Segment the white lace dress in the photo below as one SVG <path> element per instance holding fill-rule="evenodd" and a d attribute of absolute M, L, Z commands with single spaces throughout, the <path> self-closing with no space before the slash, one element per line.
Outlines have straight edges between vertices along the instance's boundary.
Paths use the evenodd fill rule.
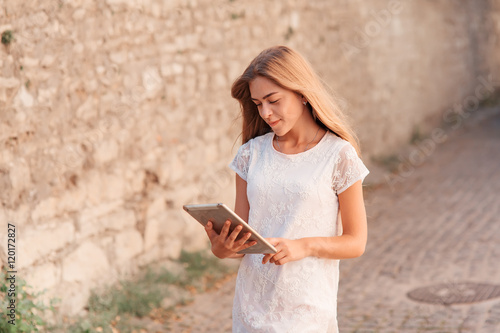
<path fill-rule="evenodd" d="M 304 152 L 296 154 L 285 154 L 276 150 L 273 145 L 274 131 L 250 140 L 241 146 L 230 166 L 247 184 L 247 195 L 250 207 L 248 224 L 265 237 L 279 237 L 293 239 L 312 237 L 339 236 L 342 232 L 339 216 L 337 195 L 359 180 L 363 180 L 369 172 L 350 143 L 327 131 L 317 145 Z M 272 264 L 261 264 L 263 255 L 246 254 L 243 259 L 238 272 L 233 308 L 233 332 L 301 332 L 338 332 L 336 315 L 339 268 L 339 260 L 309 257 L 279 266 Z"/>

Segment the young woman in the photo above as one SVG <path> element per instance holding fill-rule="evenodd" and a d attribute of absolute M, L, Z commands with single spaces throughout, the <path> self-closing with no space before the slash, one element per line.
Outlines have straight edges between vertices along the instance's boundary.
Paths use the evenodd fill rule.
<path fill-rule="evenodd" d="M 278 253 L 263 255 L 240 255 L 236 253 L 255 244 L 247 241 L 250 234 L 240 235 L 240 226 L 230 233 L 228 223 L 218 235 L 209 222 L 205 230 L 212 244 L 212 251 L 219 258 L 243 258 L 238 274 L 233 309 L 233 332 L 338 332 L 336 308 L 339 273 L 339 259 L 354 258 L 363 254 L 367 238 L 367 224 L 361 183 L 369 172 L 358 156 L 359 151 L 354 134 L 347 124 L 339 108 L 309 64 L 300 54 L 285 46 L 276 46 L 262 51 L 233 84 L 231 93 L 240 103 L 243 117 L 242 144 L 230 166 L 236 173 L 236 197 L 235 212 L 276 247 Z"/>

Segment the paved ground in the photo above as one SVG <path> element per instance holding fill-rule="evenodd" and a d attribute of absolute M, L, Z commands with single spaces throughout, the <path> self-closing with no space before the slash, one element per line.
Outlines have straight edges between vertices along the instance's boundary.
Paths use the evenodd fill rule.
<path fill-rule="evenodd" d="M 341 261 L 340 289 L 338 299 L 338 312 L 340 332 L 500 332 L 500 298 L 468 304 L 447 305 L 418 303 L 409 299 L 406 294 L 414 288 L 441 283 L 447 283 L 449 295 L 463 293 L 460 282 L 484 282 L 500 285 L 500 110 L 497 108 L 479 112 L 463 121 L 461 127 L 448 131 L 448 139 L 429 150 L 422 163 L 415 167 L 407 160 L 402 168 L 403 176 L 391 186 L 386 182 L 376 188 L 367 190 L 365 195 L 369 226 L 369 238 L 366 252 L 361 258 Z M 197 296 L 193 304 L 177 309 L 178 317 L 167 324 L 170 332 L 231 332 L 231 309 L 234 285 L 234 277 L 216 291 Z M 401 156 L 410 156 L 411 149 Z"/>

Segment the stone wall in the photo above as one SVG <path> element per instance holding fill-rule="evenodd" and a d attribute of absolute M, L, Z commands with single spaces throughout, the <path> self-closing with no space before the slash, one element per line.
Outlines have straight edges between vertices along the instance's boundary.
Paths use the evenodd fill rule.
<path fill-rule="evenodd" d="M 15 40 L 0 49 L 0 265 L 6 262 L 6 222 L 16 224 L 18 243 L 17 267 L 19 274 L 38 290 L 48 288 L 47 296 L 62 297 L 62 311 L 71 314 L 81 310 L 92 288 L 113 281 L 159 259 L 176 258 L 182 249 L 194 250 L 206 247 L 205 233 L 181 208 L 184 203 L 223 202 L 234 205 L 234 175 L 227 166 L 240 143 L 239 105 L 230 98 L 230 85 L 255 55 L 268 46 L 285 43 L 306 55 L 328 85 L 344 97 L 346 108 L 360 137 L 365 159 L 370 166 L 370 157 L 388 153 L 407 143 L 416 127 L 430 130 L 448 109 L 479 89 L 487 93 L 490 86 L 481 86 L 482 80 L 498 80 L 500 72 L 499 1 L 421 1 L 411 0 L 339 1 L 187 0 L 114 0 L 98 1 L 34 0 L 12 1 L 0 0 L 0 33 L 11 29 Z"/>

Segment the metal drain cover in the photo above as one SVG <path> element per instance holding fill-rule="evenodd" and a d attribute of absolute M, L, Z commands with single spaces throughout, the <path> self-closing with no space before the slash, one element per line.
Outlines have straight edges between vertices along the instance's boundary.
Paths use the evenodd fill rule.
<path fill-rule="evenodd" d="M 451 283 L 444 283 L 415 289 L 407 293 L 407 295 L 411 300 L 427 303 L 449 305 L 454 304 L 479 302 L 498 297 L 500 297 L 500 285 L 495 285 L 484 283 L 460 282 L 455 282 Z"/>

